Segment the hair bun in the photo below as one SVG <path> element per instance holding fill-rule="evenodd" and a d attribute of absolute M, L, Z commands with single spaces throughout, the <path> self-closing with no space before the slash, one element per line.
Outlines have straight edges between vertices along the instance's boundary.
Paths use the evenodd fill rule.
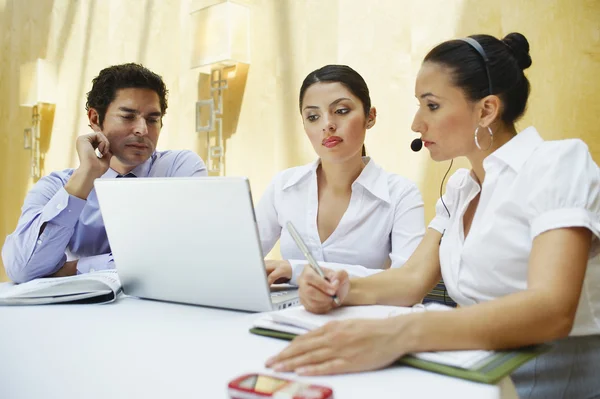
<path fill-rule="evenodd" d="M 532 60 L 529 54 L 529 44 L 526 38 L 522 34 L 515 32 L 508 34 L 501 40 L 510 50 L 516 59 L 518 64 L 520 68 L 524 70 L 531 66 Z"/>

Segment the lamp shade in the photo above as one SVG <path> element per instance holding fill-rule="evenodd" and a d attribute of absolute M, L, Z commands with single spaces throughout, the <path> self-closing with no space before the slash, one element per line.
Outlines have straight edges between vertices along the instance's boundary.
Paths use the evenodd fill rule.
<path fill-rule="evenodd" d="M 192 46 L 191 59 L 191 68 L 200 68 L 204 70 L 209 70 L 212 65 L 232 65 L 236 63 L 250 63 L 249 25 L 250 21 L 250 11 L 247 6 L 229 1 L 223 1 L 191 12 L 191 42 Z"/>
<path fill-rule="evenodd" d="M 40 103 L 46 103 L 55 104 L 56 100 L 55 96 L 56 92 L 56 73 L 54 65 L 42 59 L 38 59 L 34 61 L 20 66 L 20 76 L 19 97 L 21 106 L 27 106 L 31 107 Z"/>

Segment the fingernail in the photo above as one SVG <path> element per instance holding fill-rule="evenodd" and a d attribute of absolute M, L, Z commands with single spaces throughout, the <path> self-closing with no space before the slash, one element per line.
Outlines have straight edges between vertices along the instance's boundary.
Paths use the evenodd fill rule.
<path fill-rule="evenodd" d="M 328 290 L 329 295 L 335 295 L 337 291 L 337 287 L 333 288 L 332 288 Z"/>
<path fill-rule="evenodd" d="M 283 363 L 276 363 L 276 364 L 272 366 L 273 370 L 274 370 L 279 372 L 284 371 L 285 368 Z"/>
<path fill-rule="evenodd" d="M 295 370 L 295 373 L 300 374 L 304 374 L 310 369 L 307 367 L 300 367 Z"/>

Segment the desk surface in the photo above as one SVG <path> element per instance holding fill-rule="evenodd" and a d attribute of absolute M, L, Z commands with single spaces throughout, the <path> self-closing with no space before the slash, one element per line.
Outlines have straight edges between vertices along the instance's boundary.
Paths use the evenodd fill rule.
<path fill-rule="evenodd" d="M 114 303 L 105 305 L 55 305 L 20 307 L 0 307 L 0 397 L 9 399 L 32 398 L 87 398 L 227 398 L 226 384 L 235 377 L 248 372 L 271 372 L 264 368 L 264 360 L 284 348 L 286 341 L 252 335 L 248 331 L 255 314 L 157 302 L 124 297 Z M 514 386 L 508 377 L 496 386 L 469 382 L 401 366 L 395 366 L 380 371 L 347 375 L 303 378 L 288 374 L 292 379 L 302 379 L 333 387 L 335 399 L 356 398 L 475 398 L 480 399 L 515 398 Z"/>

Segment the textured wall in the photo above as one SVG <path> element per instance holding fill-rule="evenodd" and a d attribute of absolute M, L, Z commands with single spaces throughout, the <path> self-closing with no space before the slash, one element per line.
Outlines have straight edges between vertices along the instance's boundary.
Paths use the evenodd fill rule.
<path fill-rule="evenodd" d="M 546 139 L 580 137 L 589 144 L 596 161 L 600 161 L 600 141 L 597 136 L 600 119 L 600 104 L 593 96 L 600 91 L 600 82 L 596 75 L 600 62 L 600 0 L 537 0 L 523 1 L 439 0 L 425 2 L 413 0 L 244 0 L 251 8 L 251 62 L 236 130 L 227 142 L 227 175 L 249 175 L 257 199 L 277 170 L 311 161 L 315 156 L 304 134 L 297 106 L 297 94 L 302 80 L 307 73 L 327 63 L 345 63 L 360 71 L 370 86 L 373 103 L 378 109 L 378 124 L 367 134 L 367 149 L 377 162 L 389 170 L 416 180 L 425 196 L 427 219 L 431 218 L 441 179 L 448 164 L 435 164 L 428 159 L 427 150 L 414 155 L 408 145 L 415 136 L 409 129 L 416 106 L 414 80 L 423 56 L 432 46 L 443 40 L 473 33 L 488 33 L 500 36 L 513 31 L 524 33 L 530 42 L 533 65 L 527 72 L 533 88 L 529 109 L 520 127 L 534 124 Z M 18 106 L 19 65 L 42 57 L 56 64 L 59 70 L 56 108 L 52 130 L 46 134 L 45 172 L 78 165 L 74 146 L 75 136 L 87 131 L 84 104 L 91 80 L 101 68 L 111 64 L 133 61 L 140 62 L 163 75 L 170 90 L 170 105 L 158 148 L 190 148 L 204 156 L 204 139 L 194 133 L 194 103 L 198 95 L 198 72 L 189 69 L 189 12 L 192 5 L 211 0 L 0 0 L 0 238 L 14 230 L 24 196 L 31 184 L 28 174 L 29 153 L 22 148 L 22 130 L 29 125 L 30 110 Z"/>

